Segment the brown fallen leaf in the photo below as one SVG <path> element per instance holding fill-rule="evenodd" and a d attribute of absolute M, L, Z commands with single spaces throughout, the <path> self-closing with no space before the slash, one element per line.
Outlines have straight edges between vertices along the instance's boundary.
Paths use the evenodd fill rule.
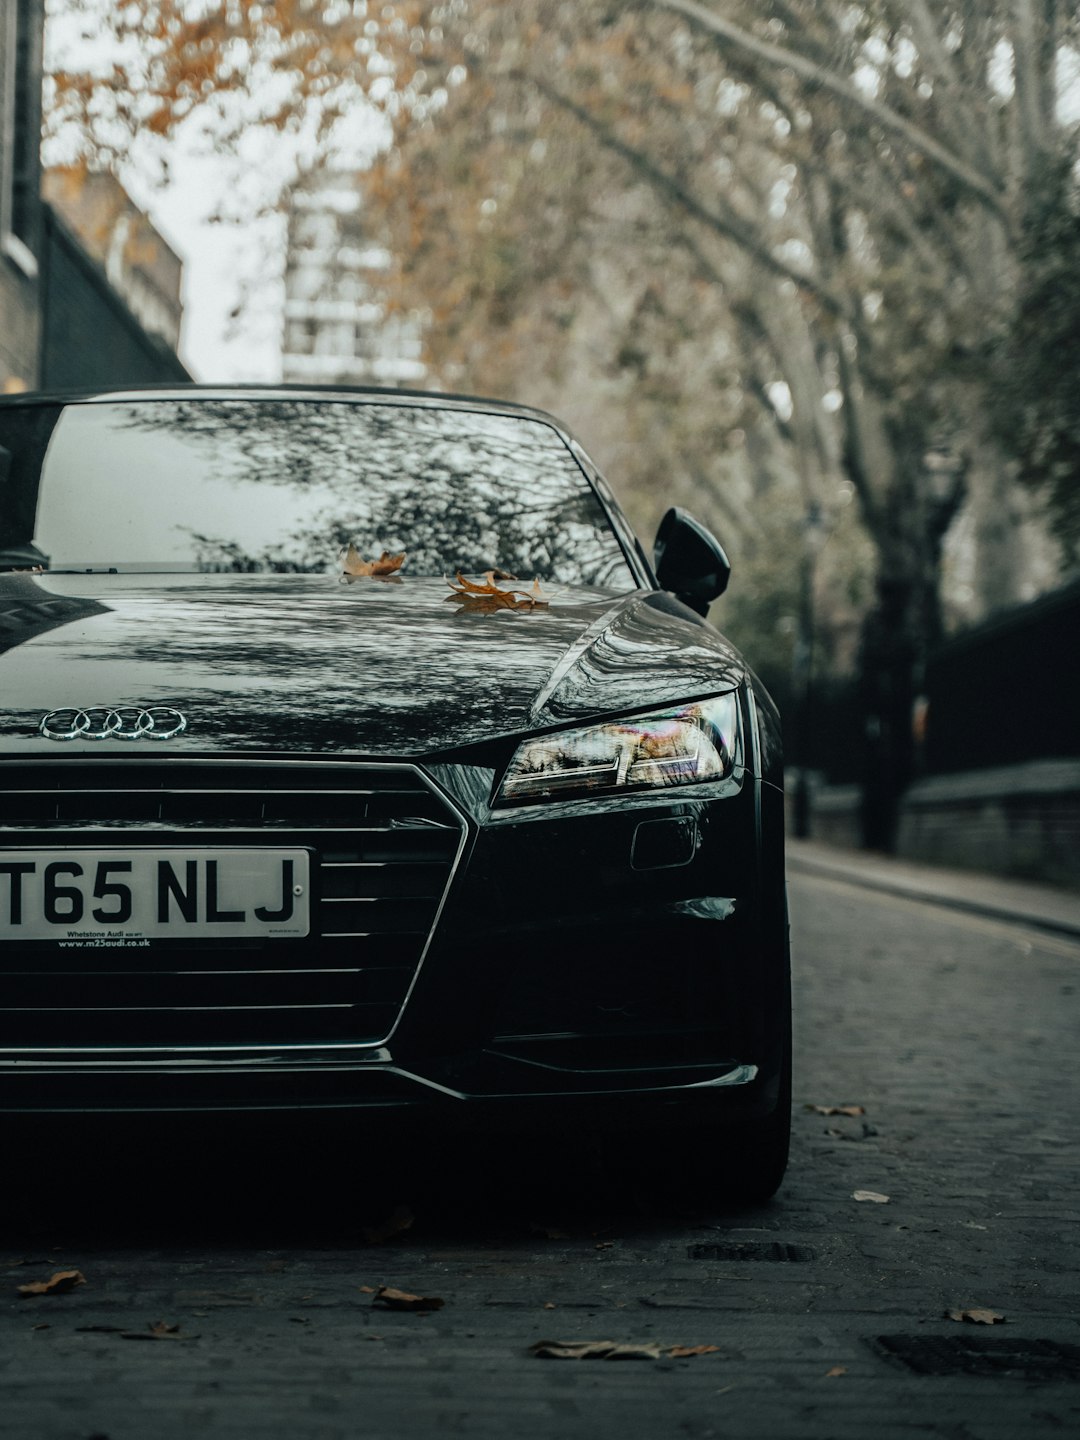
<path fill-rule="evenodd" d="M 835 1366 L 825 1373 L 825 1378 L 835 1378 L 848 1374 L 846 1367 L 840 1366 Z"/>
<path fill-rule="evenodd" d="M 387 1309 L 418 1312 L 426 1312 L 441 1309 L 445 1302 L 441 1297 L 424 1297 L 390 1287 L 380 1286 L 373 1299 L 373 1306 Z"/>
<path fill-rule="evenodd" d="M 447 599 L 460 601 L 464 608 L 477 610 L 514 609 L 529 609 L 549 605 L 549 598 L 541 589 L 538 579 L 534 579 L 531 584 L 518 582 L 508 577 L 509 583 L 501 585 L 496 583 L 496 575 L 503 572 L 489 571 L 485 572 L 483 584 L 469 580 L 458 571 L 455 576 L 457 583 L 447 580 L 452 593 Z"/>
<path fill-rule="evenodd" d="M 538 1358 L 584 1360 L 655 1360 L 665 1358 L 687 1358 L 717 1352 L 719 1347 L 713 1345 L 683 1346 L 665 1346 L 652 1342 L 632 1343 L 603 1340 L 599 1341 L 539 1341 L 530 1346 L 530 1352 Z"/>
<path fill-rule="evenodd" d="M 341 550 L 338 557 L 343 567 L 342 579 L 349 583 L 358 578 L 385 578 L 395 574 L 402 568 L 406 558 L 406 552 L 394 554 L 384 550 L 377 560 L 367 561 L 362 558 L 352 542 Z"/>
<path fill-rule="evenodd" d="M 966 1322 L 980 1324 L 990 1324 L 1005 1323 L 1006 1318 L 1004 1314 L 987 1308 L 974 1307 L 970 1308 L 947 1310 L 944 1317 L 957 1322 Z"/>
<path fill-rule="evenodd" d="M 78 1270 L 57 1271 L 47 1281 L 31 1282 L 18 1286 L 18 1292 L 25 1298 L 42 1295 L 53 1295 L 66 1293 L 78 1286 L 86 1283 L 84 1274 Z"/>
<path fill-rule="evenodd" d="M 406 1205 L 399 1205 L 385 1221 L 375 1226 L 364 1227 L 363 1233 L 366 1241 L 370 1244 L 380 1244 L 411 1229 L 415 1221 L 415 1217 L 411 1209 Z"/>
<path fill-rule="evenodd" d="M 456 585 L 451 581 L 446 581 L 451 589 L 459 593 L 482 595 L 508 594 L 513 592 L 513 587 L 499 587 L 496 583 L 496 578 L 514 581 L 515 577 L 510 576 L 501 571 L 490 570 L 484 573 L 483 583 L 474 582 L 466 577 L 460 572 L 455 572 Z"/>
<path fill-rule="evenodd" d="M 486 614 L 495 613 L 501 610 L 513 610 L 532 608 L 527 605 L 519 604 L 515 597 L 504 591 L 496 595 L 476 595 L 455 593 L 445 598 L 450 602 L 459 603 L 459 613 L 481 613 Z"/>
<path fill-rule="evenodd" d="M 866 1108 L 861 1105 L 823 1105 L 807 1104 L 804 1108 L 810 1112 L 825 1116 L 845 1116 L 855 1118 L 866 1114 Z"/>
<path fill-rule="evenodd" d="M 362 1285 L 358 1287 L 361 1293 L 373 1294 L 376 1293 L 376 1288 L 368 1285 Z"/>
<path fill-rule="evenodd" d="M 50 1323 L 38 1323 L 31 1326 L 31 1330 L 36 1331 L 47 1330 L 51 1328 Z"/>
<path fill-rule="evenodd" d="M 881 1193 L 868 1190 L 857 1190 L 853 1193 L 853 1197 L 856 1201 L 863 1202 L 869 1202 L 881 1204 L 890 1202 L 890 1197 Z"/>
<path fill-rule="evenodd" d="M 543 1307 L 546 1310 L 554 1310 L 556 1307 L 555 1302 L 544 1302 Z"/>

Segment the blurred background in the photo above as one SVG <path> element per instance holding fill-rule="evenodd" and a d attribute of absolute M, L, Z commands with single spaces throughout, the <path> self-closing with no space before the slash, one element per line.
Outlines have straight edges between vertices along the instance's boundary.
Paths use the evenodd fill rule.
<path fill-rule="evenodd" d="M 579 433 L 647 541 L 669 504 L 690 508 L 728 547 L 735 578 L 711 616 L 758 668 L 784 712 L 792 831 L 798 836 L 1080 887 L 1080 9 L 1060 0 L 380 0 L 0 0 L 0 390 L 196 380 L 366 384 L 457 390 L 525 401 L 551 410 Z"/>

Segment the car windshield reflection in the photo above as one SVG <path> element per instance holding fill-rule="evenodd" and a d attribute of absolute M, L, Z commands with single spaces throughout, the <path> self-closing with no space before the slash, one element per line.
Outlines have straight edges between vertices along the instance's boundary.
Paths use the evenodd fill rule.
<path fill-rule="evenodd" d="M 366 403 L 269 397 L 256 399 L 169 398 L 72 405 L 63 410 L 48 442 L 37 497 L 34 533 L 11 537 L 25 555 L 31 542 L 53 570 L 336 573 L 340 548 L 352 544 L 362 557 L 405 551 L 404 576 L 503 571 L 511 575 L 626 591 L 635 580 L 603 508 L 558 430 L 539 419 L 404 403 Z"/>

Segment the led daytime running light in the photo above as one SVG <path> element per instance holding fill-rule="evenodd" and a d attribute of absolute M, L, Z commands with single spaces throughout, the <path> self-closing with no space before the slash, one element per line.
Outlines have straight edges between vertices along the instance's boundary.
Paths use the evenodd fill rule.
<path fill-rule="evenodd" d="M 504 777 L 495 803 L 518 803 L 572 794 L 605 794 L 631 789 L 663 788 L 690 782 L 721 779 L 730 774 L 736 758 L 737 704 L 733 693 L 708 701 L 622 721 L 549 735 L 525 741 L 518 749 Z"/>

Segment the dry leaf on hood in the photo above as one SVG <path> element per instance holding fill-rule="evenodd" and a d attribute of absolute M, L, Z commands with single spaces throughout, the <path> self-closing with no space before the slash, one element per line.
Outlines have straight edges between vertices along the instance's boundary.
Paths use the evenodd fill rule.
<path fill-rule="evenodd" d="M 46 1281 L 28 1283 L 19 1286 L 18 1291 L 24 1298 L 41 1295 L 54 1295 L 68 1292 L 74 1288 L 85 1283 L 85 1277 L 80 1270 L 57 1271 Z"/>
<path fill-rule="evenodd" d="M 374 1295 L 373 1305 L 382 1308 L 405 1311 L 426 1312 L 441 1309 L 445 1303 L 443 1299 L 438 1297 L 424 1297 L 381 1285 Z"/>
<path fill-rule="evenodd" d="M 377 560 L 367 561 L 362 558 L 351 541 L 348 546 L 343 548 L 339 553 L 338 559 L 342 563 L 343 571 L 342 579 L 348 583 L 359 578 L 386 578 L 395 574 L 401 569 L 406 558 L 406 552 L 394 554 L 384 550 Z"/>
<path fill-rule="evenodd" d="M 543 593 L 537 578 L 529 584 L 516 581 L 500 572 L 490 570 L 485 573 L 483 583 L 472 582 L 457 571 L 456 578 L 457 584 L 447 579 L 452 593 L 447 600 L 460 602 L 467 609 L 485 612 L 500 609 L 530 609 L 549 605 L 549 597 Z M 510 582 L 502 585 L 496 584 L 496 575 Z"/>
<path fill-rule="evenodd" d="M 963 1309 L 955 1309 L 945 1312 L 945 1318 L 958 1322 L 967 1322 L 981 1324 L 988 1324 L 1005 1323 L 1005 1314 L 986 1308 L 974 1307 Z"/>

